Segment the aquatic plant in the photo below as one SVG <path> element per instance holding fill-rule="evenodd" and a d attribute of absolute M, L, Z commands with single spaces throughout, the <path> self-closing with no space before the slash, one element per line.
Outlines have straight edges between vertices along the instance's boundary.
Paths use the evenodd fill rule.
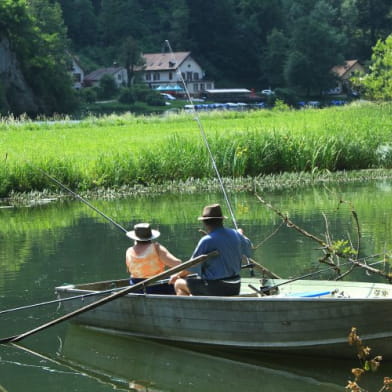
<path fill-rule="evenodd" d="M 382 356 L 378 355 L 371 357 L 371 348 L 365 345 L 362 340 L 357 333 L 357 328 L 352 327 L 348 337 L 348 342 L 350 346 L 354 346 L 356 350 L 357 356 L 360 363 L 360 367 L 354 368 L 351 371 L 354 377 L 354 380 L 349 380 L 345 388 L 347 391 L 356 392 L 366 392 L 366 390 L 359 385 L 359 381 L 366 373 L 371 372 L 376 372 L 379 368 L 382 360 Z M 379 392 L 388 391 L 392 390 L 392 377 L 384 377 L 382 386 L 379 390 Z"/>

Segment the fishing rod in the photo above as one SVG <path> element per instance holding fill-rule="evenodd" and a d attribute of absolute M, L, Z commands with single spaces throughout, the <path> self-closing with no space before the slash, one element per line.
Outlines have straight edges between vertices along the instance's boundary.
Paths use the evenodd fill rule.
<path fill-rule="evenodd" d="M 35 168 L 58 185 L 70 193 L 75 197 L 84 203 L 110 222 L 125 233 L 127 233 L 127 230 L 122 226 L 116 222 L 111 218 L 99 210 L 80 195 L 73 191 L 54 177 L 42 169 L 37 167 Z"/>
<path fill-rule="evenodd" d="M 222 190 L 234 227 L 238 230 L 237 222 L 227 193 L 221 176 L 218 169 L 217 165 L 211 150 L 204 128 L 196 111 L 194 105 L 193 101 L 182 74 L 178 67 L 177 74 L 183 86 L 188 100 L 191 105 L 192 110 L 199 128 L 201 135 L 206 147 L 211 160 L 212 165 L 214 169 Z M 165 39 L 165 42 L 169 50 L 172 57 L 174 63 L 177 64 L 177 61 L 175 57 L 169 41 Z"/>
<path fill-rule="evenodd" d="M 263 295 L 283 285 L 289 284 L 299 280 L 301 280 L 314 275 L 321 274 L 321 273 L 337 268 L 334 266 L 332 266 L 327 268 L 316 271 L 315 271 L 290 279 L 278 284 L 272 286 L 262 287 L 260 290 L 255 287 L 251 284 L 247 286 L 258 293 Z M 372 266 L 383 262 L 385 261 L 375 261 L 377 262 L 370 263 L 369 266 Z M 349 261 L 348 262 L 342 263 L 339 267 L 350 264 L 353 262 Z"/>

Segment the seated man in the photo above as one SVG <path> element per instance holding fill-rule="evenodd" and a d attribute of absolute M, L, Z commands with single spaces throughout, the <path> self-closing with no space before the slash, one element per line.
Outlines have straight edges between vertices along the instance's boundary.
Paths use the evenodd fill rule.
<path fill-rule="evenodd" d="M 200 240 L 191 258 L 217 250 L 219 255 L 191 268 L 190 271 L 182 271 L 176 274 L 171 277 L 170 283 L 174 283 L 175 289 L 177 295 L 200 295 L 225 296 L 238 295 L 240 291 L 241 280 L 240 276 L 242 257 L 245 256 L 250 257 L 252 244 L 249 239 L 244 236 L 241 229 L 237 230 L 225 228 L 223 224 L 224 217 L 219 203 L 214 205 L 206 206 L 203 210 L 202 216 L 197 218 L 203 222 L 207 233 Z M 187 277 L 190 272 L 199 274 L 197 277 Z"/>

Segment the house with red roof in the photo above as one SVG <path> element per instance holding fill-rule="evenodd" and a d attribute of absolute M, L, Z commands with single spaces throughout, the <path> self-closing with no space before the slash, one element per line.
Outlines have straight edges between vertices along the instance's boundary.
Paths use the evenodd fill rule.
<path fill-rule="evenodd" d="M 356 74 L 361 73 L 365 73 L 365 67 L 357 60 L 346 60 L 343 64 L 334 66 L 331 71 L 336 77 L 337 83 L 336 87 L 328 91 L 329 94 L 340 94 L 345 92 L 349 92 L 351 89 L 350 82 L 350 78 Z"/>
<path fill-rule="evenodd" d="M 191 52 L 175 52 L 173 53 L 151 53 L 143 55 L 144 65 L 138 69 L 141 80 L 152 88 L 160 91 L 175 94 L 184 93 L 184 82 L 189 93 L 196 96 L 208 89 L 214 89 L 214 82 L 206 78 L 205 72 L 195 59 L 191 56 Z"/>

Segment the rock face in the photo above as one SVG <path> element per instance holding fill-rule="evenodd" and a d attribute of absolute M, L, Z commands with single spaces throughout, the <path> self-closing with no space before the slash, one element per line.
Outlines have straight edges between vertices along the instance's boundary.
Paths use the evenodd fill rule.
<path fill-rule="evenodd" d="M 21 71 L 19 63 L 15 55 L 11 50 L 9 40 L 4 37 L 0 37 L 0 91 L 3 95 L 0 99 L 0 112 L 7 112 L 19 115 L 25 113 L 30 114 L 34 114 L 38 112 L 38 104 L 33 92 L 27 83 Z"/>

